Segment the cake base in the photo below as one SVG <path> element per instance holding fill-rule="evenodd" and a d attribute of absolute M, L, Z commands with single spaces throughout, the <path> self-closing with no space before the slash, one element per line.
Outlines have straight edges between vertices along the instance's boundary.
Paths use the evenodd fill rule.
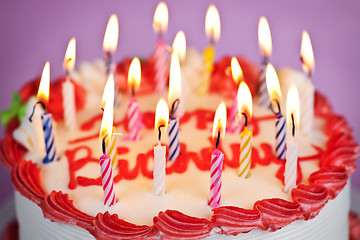
<path fill-rule="evenodd" d="M 263 231 L 258 228 L 248 233 L 235 236 L 228 236 L 215 234 L 221 229 L 214 228 L 210 237 L 204 239 L 241 239 L 245 240 L 266 239 L 302 239 L 306 240 L 311 239 L 348 239 L 349 235 L 349 224 L 348 219 L 350 208 L 350 184 L 348 183 L 335 199 L 329 201 L 315 218 L 307 221 L 298 220 L 274 232 Z M 56 222 L 52 222 L 44 217 L 41 208 L 37 206 L 34 202 L 26 198 L 16 191 L 15 194 L 15 201 L 16 213 L 19 224 L 19 236 L 21 240 L 32 239 L 60 239 L 95 239 L 90 233 L 84 229 L 73 225 Z"/>

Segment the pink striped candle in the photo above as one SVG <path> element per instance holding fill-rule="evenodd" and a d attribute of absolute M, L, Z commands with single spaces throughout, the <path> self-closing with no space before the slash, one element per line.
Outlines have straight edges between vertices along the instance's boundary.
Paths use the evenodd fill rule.
<path fill-rule="evenodd" d="M 223 165 L 224 155 L 220 150 L 216 149 L 212 152 L 211 159 L 211 173 L 210 198 L 209 203 L 211 207 L 212 208 L 216 208 L 220 206 L 221 194 L 221 190 L 222 180 L 221 182 L 222 171 Z"/>
<path fill-rule="evenodd" d="M 130 134 L 128 138 L 128 140 L 135 141 L 139 139 L 140 137 L 140 132 L 143 127 L 142 116 L 137 100 L 133 97 L 129 99 L 127 116 L 128 120 L 128 129 Z"/>
<path fill-rule="evenodd" d="M 100 161 L 101 170 L 102 184 L 104 192 L 104 205 L 109 206 L 115 205 L 116 201 L 114 189 L 113 177 L 112 173 L 111 160 L 109 156 L 104 153 L 100 158 L 99 163 Z"/>
<path fill-rule="evenodd" d="M 167 85 L 168 74 L 169 70 L 169 61 L 167 53 L 166 46 L 165 42 L 161 39 L 159 39 L 155 47 L 154 59 L 155 63 L 155 75 L 156 87 L 156 91 L 160 93 L 164 92 Z"/>

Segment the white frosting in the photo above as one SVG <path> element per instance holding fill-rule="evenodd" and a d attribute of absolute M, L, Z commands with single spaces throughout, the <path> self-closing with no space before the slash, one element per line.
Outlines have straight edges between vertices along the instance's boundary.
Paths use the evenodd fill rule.
<path fill-rule="evenodd" d="M 101 148 L 97 137 L 85 142 L 69 145 L 69 141 L 99 133 L 100 121 L 97 121 L 91 130 L 85 132 L 80 130 L 68 131 L 61 122 L 57 126 L 55 139 L 60 160 L 49 164 L 40 164 L 42 184 L 45 192 L 49 193 L 53 190 L 67 193 L 74 202 L 75 207 L 88 214 L 94 216 L 99 212 L 117 213 L 120 218 L 133 223 L 151 225 L 153 217 L 158 215 L 159 211 L 170 209 L 178 210 L 190 216 L 210 218 L 212 212 L 207 203 L 210 189 L 210 171 L 199 171 L 191 161 L 187 170 L 184 174 L 171 174 L 166 176 L 166 193 L 162 196 L 154 196 L 152 192 L 153 180 L 146 178 L 140 174 L 135 180 L 122 180 L 114 185 L 117 203 L 111 207 L 103 206 L 103 191 L 101 186 L 94 186 L 82 187 L 78 185 L 73 191 L 68 188 L 69 180 L 69 165 L 64 152 L 82 145 L 89 146 L 92 150 L 92 157 L 97 158 L 101 157 Z M 283 193 L 283 183 L 274 176 L 281 166 L 273 163 L 267 166 L 256 165 L 248 179 L 240 179 L 237 175 L 237 169 L 224 168 L 222 180 L 222 200 L 221 205 L 230 205 L 251 209 L 257 200 L 272 198 L 280 198 L 291 201 L 291 193 Z M 34 211 L 40 211 L 33 203 L 16 194 L 18 213 L 21 229 L 21 238 L 26 240 L 27 235 L 35 237 L 30 239 L 55 239 L 53 235 L 45 235 L 55 231 L 65 235 L 67 231 L 78 239 L 82 239 L 79 234 L 87 239 L 91 236 L 77 227 L 60 224 L 53 225 L 47 220 L 42 219 L 36 214 L 38 221 L 29 221 L 35 218 L 35 214 L 25 213 L 30 211 L 20 211 L 25 208 Z M 342 192 L 343 198 L 337 197 L 333 204 L 327 204 L 318 217 L 310 221 L 297 221 L 284 228 L 293 230 L 281 230 L 274 233 L 258 230 L 243 235 L 244 239 L 259 239 L 265 236 L 276 239 L 283 234 L 283 239 L 289 239 L 291 232 L 296 231 L 301 236 L 309 231 L 296 230 L 298 225 L 302 228 L 305 223 L 314 233 L 320 229 L 314 227 L 317 221 L 323 228 L 320 232 L 327 231 L 331 232 L 327 226 L 322 223 L 325 218 L 332 222 L 341 212 L 344 216 L 344 226 L 337 224 L 338 229 L 347 229 L 347 223 L 349 189 Z M 78 126 L 100 113 L 99 106 L 105 81 L 105 68 L 102 60 L 91 63 L 81 64 L 79 69 L 74 74 L 78 81 L 85 85 L 88 92 L 86 108 L 78 114 Z M 200 149 L 213 147 L 213 143 L 208 140 L 211 135 L 212 122 L 208 124 L 206 130 L 200 130 L 195 127 L 195 117 L 188 122 L 180 126 L 180 141 L 186 143 L 187 150 L 199 153 Z M 130 142 L 118 139 L 117 144 L 128 148 L 129 152 L 117 157 L 128 160 L 130 170 L 136 165 L 136 156 L 140 153 L 145 153 L 152 150 L 157 141 L 157 137 L 153 129 L 143 129 L 141 142 Z M 315 129 L 311 137 L 298 133 L 296 139 L 299 145 L 299 156 L 305 156 L 317 154 L 311 144 L 324 147 L 326 140 L 323 130 L 324 120 L 315 118 Z M 213 95 L 199 98 L 189 90 L 190 94 L 186 94 L 186 111 L 189 112 L 201 108 L 214 111 L 222 99 L 219 95 Z M 262 143 L 268 143 L 275 147 L 275 119 L 261 122 L 259 135 L 253 137 L 253 146 L 258 149 L 260 156 L 264 155 L 259 146 Z M 141 111 L 155 111 L 156 104 L 160 97 L 154 94 L 137 97 Z M 100 168 L 99 163 L 89 163 L 76 172 L 76 176 L 83 176 L 91 178 L 96 178 L 100 176 Z M 318 160 L 300 162 L 303 175 L 303 183 L 307 184 L 307 179 L 311 173 L 319 169 Z M 222 143 L 225 155 L 232 159 L 232 154 L 229 143 L 240 143 L 240 134 L 227 133 Z M 189 67 L 185 61 L 183 74 L 191 87 L 193 76 L 197 74 L 197 70 Z M 127 108 L 126 104 L 121 104 L 115 110 L 115 122 L 123 119 L 126 114 Z M 255 117 L 271 115 L 270 111 L 255 105 L 253 111 Z M 39 157 L 33 152 L 28 152 L 25 158 L 39 161 Z M 77 153 L 76 160 L 86 156 L 86 151 Z M 121 95 L 120 103 L 125 103 L 129 96 Z M 163 136 L 162 143 L 168 144 L 168 136 Z M 123 133 L 126 138 L 127 133 L 124 129 L 119 127 L 118 131 Z M 150 159 L 148 169 L 153 169 L 153 161 Z M 41 228 L 36 236 L 36 227 Z M 114 169 L 114 177 L 118 170 Z M 230 100 L 227 105 L 232 105 Z M 321 213 L 324 217 L 320 218 Z"/>

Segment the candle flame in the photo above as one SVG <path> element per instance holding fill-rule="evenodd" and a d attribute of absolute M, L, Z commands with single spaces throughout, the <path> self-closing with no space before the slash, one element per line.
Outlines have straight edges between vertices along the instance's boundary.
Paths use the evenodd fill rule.
<path fill-rule="evenodd" d="M 313 50 L 311 42 L 309 35 L 306 31 L 303 31 L 302 38 L 301 46 L 301 50 L 300 55 L 303 63 L 303 67 L 304 71 L 308 73 L 314 70 L 315 63 L 314 58 Z"/>
<path fill-rule="evenodd" d="M 116 14 L 112 14 L 108 22 L 105 33 L 103 43 L 103 48 L 105 52 L 115 52 L 117 47 L 118 42 L 119 28 L 118 19 Z"/>
<path fill-rule="evenodd" d="M 290 130 L 292 127 L 292 120 L 291 115 L 294 114 L 295 127 L 297 128 L 299 127 L 300 115 L 300 111 L 299 106 L 300 108 L 299 100 L 299 96 L 298 91 L 295 85 L 291 85 L 288 91 L 287 97 L 286 108 L 286 113 L 287 125 Z"/>
<path fill-rule="evenodd" d="M 259 21 L 258 30 L 258 37 L 259 45 L 262 55 L 267 57 L 271 55 L 272 49 L 272 39 L 270 29 L 268 22 L 266 18 L 262 16 Z"/>
<path fill-rule="evenodd" d="M 169 86 L 168 101 L 169 105 L 172 105 L 176 99 L 180 99 L 181 93 L 181 74 L 179 58 L 177 51 L 174 51 L 171 56 L 170 70 L 169 81 Z"/>
<path fill-rule="evenodd" d="M 105 104 L 104 111 L 101 124 L 100 132 L 99 136 L 101 142 L 103 138 L 111 135 L 113 127 L 113 104 L 111 101 L 107 101 Z"/>
<path fill-rule="evenodd" d="M 278 78 L 277 74 L 272 64 L 268 64 L 266 70 L 266 82 L 269 95 L 271 100 L 276 100 L 280 103 L 282 98 L 279 81 Z"/>
<path fill-rule="evenodd" d="M 216 111 L 214 119 L 212 136 L 213 140 L 216 136 L 217 137 L 219 130 L 220 132 L 220 138 L 225 136 L 226 125 L 227 119 L 227 114 L 226 107 L 224 102 L 222 102 L 218 107 Z"/>
<path fill-rule="evenodd" d="M 164 99 L 160 99 L 158 103 L 157 102 L 155 117 L 155 130 L 157 134 L 158 132 L 159 126 L 163 125 L 165 127 L 161 128 L 166 132 L 168 126 L 169 116 L 169 111 L 168 106 L 165 100 Z"/>
<path fill-rule="evenodd" d="M 238 61 L 235 57 L 232 57 L 231 62 L 231 70 L 233 79 L 236 84 L 238 84 L 242 78 L 243 77 L 243 73 Z"/>
<path fill-rule="evenodd" d="M 168 9 L 166 3 L 162 2 L 160 2 L 157 6 L 157 7 L 154 14 L 153 23 L 153 28 L 156 33 L 163 33 L 167 30 L 168 24 Z"/>
<path fill-rule="evenodd" d="M 238 105 L 238 109 L 239 113 L 245 113 L 249 120 L 251 118 L 252 114 L 252 105 L 253 105 L 251 93 L 249 88 L 247 84 L 243 81 L 239 85 L 237 97 Z"/>
<path fill-rule="evenodd" d="M 72 71 L 73 70 L 75 65 L 76 51 L 76 40 L 77 39 L 73 38 L 69 41 L 68 46 L 65 54 L 64 63 L 64 69 L 68 72 Z"/>
<path fill-rule="evenodd" d="M 113 74 L 110 74 L 106 83 L 103 94 L 102 99 L 102 106 L 105 106 L 107 102 L 110 102 L 112 105 L 114 101 L 114 78 Z"/>
<path fill-rule="evenodd" d="M 45 103 L 47 103 L 49 99 L 50 83 L 50 65 L 49 61 L 47 61 L 44 66 L 41 78 L 37 95 L 37 98 L 39 101 L 43 101 Z"/>
<path fill-rule="evenodd" d="M 132 61 L 129 68 L 128 77 L 128 85 L 137 89 L 140 87 L 141 79 L 141 66 L 140 61 L 136 56 Z"/>
<path fill-rule="evenodd" d="M 178 31 L 173 42 L 173 44 L 172 46 L 174 51 L 177 51 L 181 62 L 185 60 L 186 54 L 186 40 L 185 35 L 183 31 Z"/>
<path fill-rule="evenodd" d="M 220 37 L 221 28 L 220 24 L 220 20 L 219 13 L 215 5 L 211 4 L 208 9 L 206 14 L 205 25 L 205 29 L 206 35 L 210 38 L 212 42 L 218 41 Z"/>

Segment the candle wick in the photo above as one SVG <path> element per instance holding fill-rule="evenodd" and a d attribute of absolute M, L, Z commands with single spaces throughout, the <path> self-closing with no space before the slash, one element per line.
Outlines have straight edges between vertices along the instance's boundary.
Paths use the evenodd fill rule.
<path fill-rule="evenodd" d="M 292 136 L 295 137 L 295 124 L 294 117 L 294 113 L 291 113 L 292 125 Z"/>
<path fill-rule="evenodd" d="M 246 114 L 244 112 L 240 113 L 245 117 L 245 121 L 244 126 L 247 127 L 248 123 L 248 119 Z"/>
<path fill-rule="evenodd" d="M 262 60 L 262 65 L 266 65 L 265 66 L 269 63 L 269 56 L 264 53 Z"/>
<path fill-rule="evenodd" d="M 172 103 L 171 112 L 171 116 L 173 116 L 176 111 L 177 110 L 180 103 L 180 99 L 178 98 Z"/>
<path fill-rule="evenodd" d="M 272 99 L 270 103 L 270 108 L 272 112 L 276 115 L 277 115 L 281 114 L 281 110 L 280 105 L 278 101 L 279 100 L 273 99 Z M 279 110 L 275 111 L 273 105 L 274 101 L 276 103 L 277 107 L 277 108 Z"/>
<path fill-rule="evenodd" d="M 221 132 L 219 128 L 217 139 L 216 142 L 216 148 L 217 150 L 220 140 L 220 136 Z M 220 121 L 220 120 L 219 119 L 219 121 Z"/>
<path fill-rule="evenodd" d="M 133 85 L 132 84 L 131 91 L 132 97 L 136 96 L 135 95 L 135 90 Z"/>
<path fill-rule="evenodd" d="M 165 127 L 165 125 L 163 124 L 161 125 L 159 125 L 158 130 L 158 138 L 160 144 L 161 136 L 161 127 Z"/>
<path fill-rule="evenodd" d="M 29 118 L 29 121 L 32 122 L 32 119 L 35 112 L 36 107 L 39 103 L 41 105 L 46 115 L 47 113 L 46 107 L 45 104 L 41 101 L 39 101 L 35 103 L 33 109 L 33 110 Z"/>
<path fill-rule="evenodd" d="M 106 146 L 105 139 L 107 135 L 106 134 L 104 138 L 103 136 L 102 143 L 102 151 L 105 156 L 106 153 Z"/>

